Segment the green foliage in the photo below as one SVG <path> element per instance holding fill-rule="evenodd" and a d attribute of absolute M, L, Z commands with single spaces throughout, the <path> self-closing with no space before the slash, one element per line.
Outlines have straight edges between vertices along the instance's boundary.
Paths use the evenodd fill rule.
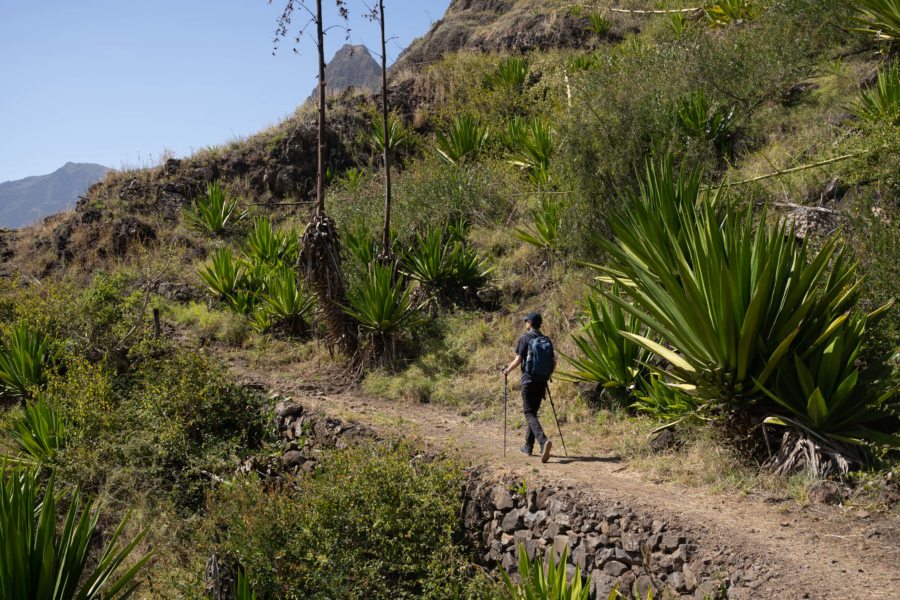
<path fill-rule="evenodd" d="M 207 195 L 196 198 L 193 207 L 183 211 L 184 218 L 191 227 L 215 235 L 222 235 L 236 223 L 245 217 L 245 213 L 239 210 L 239 202 L 237 198 L 230 198 L 220 184 L 212 183 L 207 186 Z"/>
<path fill-rule="evenodd" d="M 6 432 L 13 442 L 16 449 L 38 464 L 45 464 L 51 462 L 58 450 L 65 446 L 66 442 L 68 426 L 60 413 L 42 396 L 35 401 L 28 401 L 23 409 L 22 414 L 13 419 L 10 427 Z"/>
<path fill-rule="evenodd" d="M 245 476 L 215 490 L 209 501 L 210 524 L 217 525 L 220 555 L 237 558 L 259 597 L 304 598 L 432 598 L 467 597 L 482 583 L 469 567 L 455 535 L 461 507 L 462 471 L 460 465 L 443 460 L 423 460 L 413 448 L 382 443 L 357 447 L 325 455 L 317 471 L 299 476 L 299 481 L 269 489 L 254 476 Z"/>
<path fill-rule="evenodd" d="M 252 264 L 258 264 L 270 267 L 287 266 L 292 268 L 295 264 L 299 253 L 300 243 L 296 230 L 283 231 L 274 227 L 269 219 L 264 217 L 260 217 L 254 220 L 253 226 L 244 241 L 244 254 Z"/>
<path fill-rule="evenodd" d="M 574 370 L 560 374 L 565 378 L 572 380 L 595 382 L 607 388 L 631 388 L 647 371 L 643 365 L 650 353 L 633 340 L 624 336 L 622 332 L 634 334 L 640 333 L 642 325 L 639 319 L 623 310 L 621 305 L 604 301 L 595 292 L 588 296 L 585 303 L 586 323 L 581 333 L 573 334 L 572 338 L 580 353 L 576 358 L 560 353 L 572 366 Z M 610 293 L 617 298 L 625 300 L 619 287 L 614 285 Z"/>
<path fill-rule="evenodd" d="M 900 0 L 854 0 L 853 4 L 857 11 L 856 21 L 862 26 L 857 30 L 871 34 L 878 40 L 894 42 L 900 39 Z"/>
<path fill-rule="evenodd" d="M 667 384 L 657 373 L 651 373 L 648 378 L 643 380 L 634 393 L 634 401 L 630 406 L 637 412 L 647 414 L 658 420 L 667 421 L 675 421 L 692 414 L 698 415 L 703 405 L 701 401 L 679 389 Z"/>
<path fill-rule="evenodd" d="M 509 56 L 500 61 L 495 70 L 490 76 L 488 81 L 491 86 L 504 90 L 508 94 L 512 95 L 519 94 L 524 87 L 527 81 L 530 64 L 526 58 L 518 56 Z"/>
<path fill-rule="evenodd" d="M 609 32 L 612 26 L 612 22 L 603 13 L 595 12 L 588 15 L 589 26 L 588 29 L 599 36 L 604 36 Z"/>
<path fill-rule="evenodd" d="M 518 544 L 519 563 L 518 570 L 523 581 L 519 584 L 513 583 L 506 571 L 501 569 L 501 575 L 506 592 L 500 598 L 512 600 L 587 600 L 590 593 L 590 576 L 583 582 L 580 569 L 576 569 L 575 576 L 571 581 L 567 581 L 566 565 L 568 549 L 564 549 L 557 561 L 555 554 L 555 550 L 551 548 L 547 550 L 546 571 L 542 560 L 536 559 L 532 561 L 528 557 L 524 544 Z"/>
<path fill-rule="evenodd" d="M 897 396 L 900 386 L 897 376 L 887 364 L 875 362 L 862 369 L 858 360 L 863 344 L 867 323 L 877 317 L 877 313 L 844 315 L 841 321 L 824 334 L 821 341 L 807 349 L 799 349 L 793 353 L 793 360 L 786 360 L 779 367 L 773 392 L 766 390 L 766 395 L 789 413 L 789 420 L 798 422 L 805 428 L 838 441 L 867 442 L 900 448 L 900 400 Z M 881 308 L 882 313 L 890 308 L 893 302 Z"/>
<path fill-rule="evenodd" d="M 311 315 L 314 305 L 313 296 L 307 292 L 298 282 L 295 270 L 285 266 L 274 269 L 270 274 L 266 282 L 265 291 L 262 295 L 263 309 L 269 319 L 276 319 L 287 327 L 290 332 L 296 334 L 300 333 L 305 329 L 307 320 Z"/>
<path fill-rule="evenodd" d="M 8 342 L 0 348 L 0 391 L 4 391 L 23 398 L 30 397 L 34 389 L 42 384 L 46 377 L 45 368 L 49 355 L 49 341 L 40 332 L 32 331 L 26 324 L 21 323 L 14 329 Z"/>
<path fill-rule="evenodd" d="M 245 267 L 239 258 L 235 257 L 230 247 L 223 247 L 212 253 L 211 261 L 199 269 L 198 273 L 209 289 L 215 296 L 229 304 L 234 303 L 238 293 L 245 279 Z"/>
<path fill-rule="evenodd" d="M 238 571 L 233 594 L 235 600 L 257 600 L 257 596 L 243 570 L 238 570 Z"/>
<path fill-rule="evenodd" d="M 756 12 L 750 0 L 719 0 L 716 4 L 704 9 L 705 16 L 711 26 L 720 27 L 724 27 L 736 23 L 745 21 L 754 17 Z"/>
<path fill-rule="evenodd" d="M 407 331 L 417 320 L 417 311 L 411 300 L 411 289 L 401 281 L 395 281 L 395 265 L 385 265 L 374 262 L 369 265 L 368 276 L 361 285 L 348 291 L 348 300 L 350 305 L 343 310 L 356 321 L 360 327 L 378 335 L 399 335 Z"/>
<path fill-rule="evenodd" d="M 337 180 L 337 184 L 346 191 L 352 194 L 357 192 L 363 185 L 366 179 L 366 172 L 354 167 L 345 171 L 341 177 Z"/>
<path fill-rule="evenodd" d="M 677 113 L 677 121 L 682 130 L 688 137 L 706 141 L 711 143 L 723 154 L 730 153 L 734 136 L 735 108 L 722 106 L 715 110 L 712 109 L 706 96 L 702 90 L 698 90 L 689 95 L 682 103 Z"/>
<path fill-rule="evenodd" d="M 562 203 L 545 196 L 540 201 L 538 206 L 531 211 L 534 222 L 534 226 L 519 227 L 515 228 L 514 234 L 517 238 L 541 249 L 553 252 L 557 249 L 560 233 L 560 224 L 563 208 Z"/>
<path fill-rule="evenodd" d="M 452 277 L 453 285 L 463 288 L 471 288 L 476 289 L 486 282 L 495 267 L 488 267 L 488 260 L 479 256 L 476 250 L 464 242 L 459 240 L 451 235 L 453 247 L 448 256 L 449 268 Z"/>
<path fill-rule="evenodd" d="M 524 127 L 515 120 L 510 122 L 507 138 L 508 143 L 516 144 L 511 148 L 511 163 L 526 171 L 530 180 L 537 186 L 546 184 L 550 178 L 549 168 L 550 160 L 554 152 L 555 146 L 552 130 L 548 122 L 539 118 L 531 119 Z"/>
<path fill-rule="evenodd" d="M 470 114 L 461 114 L 456 117 L 451 124 L 449 131 L 438 133 L 436 139 L 437 151 L 440 158 L 451 165 L 458 166 L 475 159 L 483 149 L 488 140 L 490 131 L 489 127 L 482 125 L 476 117 Z"/>
<path fill-rule="evenodd" d="M 669 161 L 657 166 L 649 165 L 639 195 L 631 194 L 623 211 L 612 220 L 616 244 L 601 240 L 614 259 L 614 266 L 602 269 L 626 287 L 640 309 L 610 295 L 606 295 L 643 321 L 657 335 L 676 350 L 672 351 L 642 335 L 624 334 L 671 363 L 673 375 L 701 397 L 746 409 L 790 348 L 814 343 L 856 300 L 860 286 L 854 267 L 839 248 L 837 237 L 826 241 L 817 252 L 796 244 L 785 224 L 755 228 L 748 212 L 734 210 L 713 198 L 700 197 L 699 174 L 682 171 L 676 178 Z M 831 273 L 825 271 L 831 261 Z"/>
<path fill-rule="evenodd" d="M 106 546 L 97 557 L 92 550 L 100 514 L 93 510 L 91 499 L 85 500 L 77 489 L 73 494 L 59 532 L 57 525 L 56 493 L 52 476 L 42 493 L 35 472 L 19 468 L 9 469 L 4 466 L 0 478 L 0 554 L 0 597 L 12 599 L 51 599 L 56 600 L 106 598 L 126 598 L 132 594 L 137 585 L 134 579 L 149 559 L 148 554 L 117 575 L 147 531 L 142 532 L 128 543 L 120 542 L 127 517 L 114 530 Z"/>
<path fill-rule="evenodd" d="M 476 252 L 464 243 L 453 238 L 448 227 L 427 227 L 424 232 L 418 234 L 412 246 L 402 254 L 402 269 L 409 276 L 418 281 L 431 292 L 446 297 L 457 295 L 465 287 L 473 287 L 484 283 L 492 269 L 486 267 L 486 261 L 479 258 Z"/>
<path fill-rule="evenodd" d="M 851 113 L 872 124 L 883 123 L 893 126 L 900 126 L 900 62 L 894 61 L 888 66 L 879 68 L 875 85 L 872 89 L 865 89 L 860 91 L 860 96 L 857 102 L 848 108 Z"/>
<path fill-rule="evenodd" d="M 372 126 L 372 143 L 376 151 L 380 153 L 384 152 L 385 144 L 385 140 L 387 140 L 388 153 L 392 156 L 396 155 L 400 150 L 408 146 L 411 142 L 410 134 L 406 131 L 400 118 L 393 114 L 389 114 L 388 119 L 388 126 L 387 133 L 385 133 L 383 120 L 380 116 L 373 119 Z"/>

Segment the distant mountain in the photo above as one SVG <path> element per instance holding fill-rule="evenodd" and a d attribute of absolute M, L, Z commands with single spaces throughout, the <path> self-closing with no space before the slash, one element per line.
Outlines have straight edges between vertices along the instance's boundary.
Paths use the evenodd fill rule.
<path fill-rule="evenodd" d="M 57 213 L 74 206 L 80 196 L 93 184 L 103 179 L 109 169 L 99 164 L 69 162 L 49 175 L 33 176 L 18 180 L 0 183 L 0 227 L 13 228 L 25 226 L 41 218 Z"/>
<path fill-rule="evenodd" d="M 326 65 L 326 94 L 335 95 L 351 87 L 359 91 L 375 92 L 381 90 L 381 71 L 379 63 L 375 60 L 365 46 L 345 44 Z M 314 102 L 317 97 L 318 87 L 314 87 L 310 97 Z"/>

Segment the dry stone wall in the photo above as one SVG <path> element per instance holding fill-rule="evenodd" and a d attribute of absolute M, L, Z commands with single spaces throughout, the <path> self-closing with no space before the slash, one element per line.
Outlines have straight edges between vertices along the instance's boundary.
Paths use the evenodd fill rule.
<path fill-rule="evenodd" d="M 654 598 L 713 599 L 741 599 L 757 597 L 753 590 L 767 580 L 767 571 L 746 558 L 738 556 L 726 548 L 701 548 L 693 531 L 672 520 L 639 511 L 620 502 L 599 497 L 568 487 L 544 485 L 530 489 L 520 481 L 508 477 L 500 478 L 483 469 L 473 469 L 465 489 L 461 524 L 463 532 L 480 563 L 490 570 L 504 569 L 515 577 L 518 563 L 518 548 L 522 546 L 530 558 L 547 556 L 551 551 L 558 557 L 567 549 L 567 569 L 571 577 L 578 570 L 591 578 L 591 598 L 605 600 L 615 585 L 627 597 L 645 599 L 652 588 Z M 308 412 L 293 400 L 280 400 L 276 406 L 276 429 L 286 445 L 278 470 L 314 469 L 322 449 L 347 447 L 359 440 L 380 437 L 371 428 Z"/>

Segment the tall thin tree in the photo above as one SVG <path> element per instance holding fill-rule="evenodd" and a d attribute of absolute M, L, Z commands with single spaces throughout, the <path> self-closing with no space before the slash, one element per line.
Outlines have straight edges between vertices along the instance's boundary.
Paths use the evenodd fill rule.
<path fill-rule="evenodd" d="M 384 224 L 381 257 L 386 263 L 392 259 L 390 232 L 391 196 L 391 152 L 394 132 L 389 128 L 389 106 L 387 82 L 385 20 L 384 4 L 383 0 L 378 0 L 378 6 L 372 9 L 371 16 L 380 25 L 381 45 L 382 103 L 382 125 L 384 137 L 383 142 L 383 158 L 385 173 L 385 193 Z"/>
<path fill-rule="evenodd" d="M 298 262 L 298 269 L 303 271 L 318 299 L 318 306 L 328 327 L 330 342 L 336 345 L 343 354 L 351 358 L 358 357 L 358 339 L 351 320 L 345 313 L 342 307 L 347 305 L 346 294 L 340 259 L 340 241 L 335 223 L 325 212 L 326 89 L 324 43 L 325 28 L 323 22 L 322 0 L 315 0 L 315 11 L 311 10 L 306 0 L 287 0 L 285 7 L 277 22 L 274 44 L 277 51 L 278 42 L 288 34 L 295 9 L 300 8 L 306 11 L 310 17 L 294 39 L 298 45 L 309 24 L 314 24 L 316 29 L 315 44 L 318 56 L 318 113 L 317 142 L 317 178 L 315 211 L 304 232 Z M 346 23 L 348 16 L 345 0 L 335 0 L 340 16 Z"/>

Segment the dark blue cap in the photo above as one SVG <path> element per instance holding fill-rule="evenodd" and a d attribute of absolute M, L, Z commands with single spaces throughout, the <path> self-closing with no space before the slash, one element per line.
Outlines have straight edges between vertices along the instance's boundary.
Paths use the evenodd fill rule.
<path fill-rule="evenodd" d="M 542 317 L 540 313 L 536 312 L 530 312 L 525 316 L 523 320 L 531 323 L 533 328 L 540 328 L 542 321 Z"/>

